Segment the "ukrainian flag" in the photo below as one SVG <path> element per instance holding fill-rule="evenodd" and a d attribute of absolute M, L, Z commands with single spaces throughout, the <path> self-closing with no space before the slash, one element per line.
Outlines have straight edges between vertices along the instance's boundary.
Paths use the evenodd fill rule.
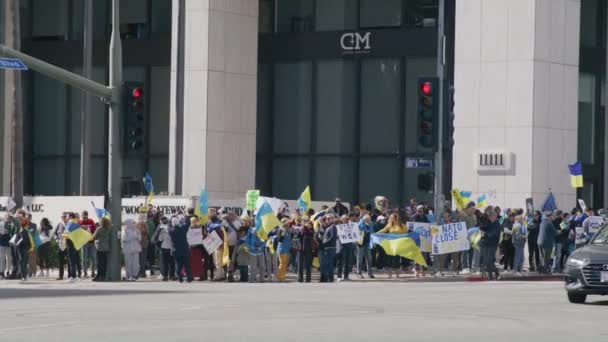
<path fill-rule="evenodd" d="M 270 206 L 266 200 L 264 202 L 258 211 L 256 217 L 256 234 L 263 240 L 268 240 L 268 235 L 272 230 L 280 225 L 280 222 L 277 217 L 272 210 L 271 206 Z"/>
<path fill-rule="evenodd" d="M 468 204 L 470 201 L 471 195 L 472 197 L 472 192 L 470 191 L 460 191 L 460 195 L 464 203 Z"/>
<path fill-rule="evenodd" d="M 481 239 L 482 235 L 480 230 L 479 227 L 473 227 L 469 229 L 468 230 L 468 238 L 473 248 L 479 250 L 479 243 Z"/>
<path fill-rule="evenodd" d="M 311 199 L 310 186 L 307 186 L 300 196 L 298 200 L 298 204 L 299 208 L 305 211 L 309 209 L 311 204 Z"/>
<path fill-rule="evenodd" d="M 571 186 L 574 188 L 579 188 L 583 187 L 582 165 L 580 161 L 578 161 L 573 164 L 569 165 L 568 166 L 571 178 Z"/>
<path fill-rule="evenodd" d="M 208 194 L 206 188 L 206 186 L 204 186 L 201 192 L 199 197 L 199 201 L 198 205 L 195 209 L 195 213 L 198 218 L 199 216 L 199 224 L 203 225 L 208 223 L 209 202 L 208 198 Z"/>
<path fill-rule="evenodd" d="M 99 220 L 100 220 L 104 217 L 106 217 L 110 218 L 110 213 L 104 208 L 96 208 L 94 202 L 92 201 L 91 203 L 94 209 Z"/>
<path fill-rule="evenodd" d="M 154 188 L 151 176 L 148 172 L 146 172 L 143 178 L 144 187 L 148 193 L 148 196 L 146 200 L 145 205 L 146 208 L 143 210 L 147 210 L 148 205 L 151 203 L 152 199 L 154 196 Z"/>
<path fill-rule="evenodd" d="M 402 234 L 371 234 L 370 245 L 380 245 L 388 256 L 400 256 L 412 260 L 416 263 L 423 266 L 427 266 L 426 262 L 418 246 L 419 244 L 419 235 L 413 232 L 412 233 Z"/>
<path fill-rule="evenodd" d="M 477 208 L 481 209 L 482 208 L 486 207 L 488 204 L 487 200 L 487 196 L 484 194 L 483 194 L 478 197 Z"/>
<path fill-rule="evenodd" d="M 229 248 L 228 237 L 227 232 L 224 227 L 221 228 L 223 235 L 223 240 L 224 238 L 223 245 L 222 265 L 223 266 L 230 264 L 230 259 Z"/>
<path fill-rule="evenodd" d="M 77 221 L 72 221 L 67 224 L 66 228 L 67 236 L 73 243 L 76 250 L 80 250 L 83 246 L 91 240 L 92 234 L 86 230 L 81 227 Z"/>
<path fill-rule="evenodd" d="M 453 189 L 451 192 L 453 200 L 457 206 L 457 208 L 462 210 L 463 209 L 465 208 L 466 204 L 462 198 L 460 190 L 456 189 Z"/>

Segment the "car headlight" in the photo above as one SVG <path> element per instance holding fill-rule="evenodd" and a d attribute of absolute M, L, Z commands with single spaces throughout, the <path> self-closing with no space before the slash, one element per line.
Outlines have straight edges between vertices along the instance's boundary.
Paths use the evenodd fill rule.
<path fill-rule="evenodd" d="M 583 259 L 574 257 L 571 257 L 567 259 L 567 266 L 571 267 L 580 268 L 581 268 L 587 265 L 588 261 L 587 259 Z"/>

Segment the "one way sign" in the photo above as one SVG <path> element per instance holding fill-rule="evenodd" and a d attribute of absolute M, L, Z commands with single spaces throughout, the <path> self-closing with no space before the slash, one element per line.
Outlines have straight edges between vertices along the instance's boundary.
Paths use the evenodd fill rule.
<path fill-rule="evenodd" d="M 19 59 L 5 58 L 0 58 L 0 69 L 7 69 L 24 70 L 28 70 L 27 66 L 20 60 Z"/>

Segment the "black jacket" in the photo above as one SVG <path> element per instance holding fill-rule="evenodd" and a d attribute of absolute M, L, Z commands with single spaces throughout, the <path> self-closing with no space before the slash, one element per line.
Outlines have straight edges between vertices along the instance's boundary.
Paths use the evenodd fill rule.
<path fill-rule="evenodd" d="M 488 247 L 498 246 L 500 238 L 500 224 L 498 220 L 493 222 L 489 222 L 486 224 L 480 226 L 480 230 L 484 232 L 484 234 L 480 242 L 481 246 Z"/>

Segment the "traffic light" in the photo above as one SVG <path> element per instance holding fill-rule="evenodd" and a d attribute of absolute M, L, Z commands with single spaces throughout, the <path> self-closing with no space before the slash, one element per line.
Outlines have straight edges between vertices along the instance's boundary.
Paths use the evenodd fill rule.
<path fill-rule="evenodd" d="M 417 95 L 418 103 L 418 144 L 423 149 L 430 149 L 436 152 L 438 140 L 437 124 L 438 114 L 438 99 L 439 95 L 437 78 L 420 78 L 418 81 Z"/>
<path fill-rule="evenodd" d="M 144 145 L 145 127 L 145 96 L 143 84 L 139 82 L 126 82 L 123 87 L 124 91 L 123 106 L 123 115 L 125 119 L 124 140 L 124 146 L 125 154 L 135 154 L 141 151 Z"/>
<path fill-rule="evenodd" d="M 444 146 L 446 150 L 451 150 L 454 145 L 454 134 L 455 130 L 454 126 L 455 114 L 454 110 L 455 104 L 454 97 L 455 93 L 455 89 L 452 82 L 446 82 L 446 105 L 444 125 L 445 129 L 444 135 L 446 140 Z"/>

